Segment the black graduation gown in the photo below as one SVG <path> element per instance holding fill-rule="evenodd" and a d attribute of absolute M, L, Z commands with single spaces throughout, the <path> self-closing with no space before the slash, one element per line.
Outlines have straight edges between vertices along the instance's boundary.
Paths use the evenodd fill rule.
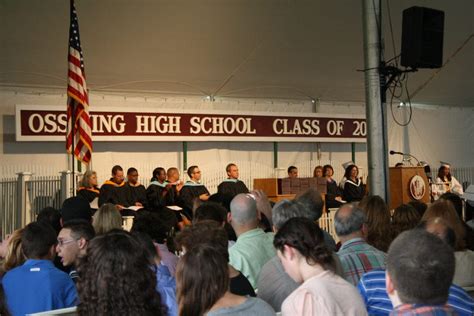
<path fill-rule="evenodd" d="M 125 186 L 125 190 L 127 191 L 128 206 L 133 206 L 137 202 L 141 203 L 144 207 L 147 205 L 146 192 L 146 190 L 144 186 L 140 184 L 137 186 L 133 186 L 131 185 L 127 182 Z"/>
<path fill-rule="evenodd" d="M 209 194 L 209 192 L 205 186 L 201 184 L 197 184 L 191 181 L 187 181 L 184 185 L 180 191 L 180 201 L 184 211 L 187 216 L 192 219 L 193 202 L 195 198 L 199 198 L 200 195 L 205 194 Z"/>
<path fill-rule="evenodd" d="M 167 188 L 167 182 L 161 183 L 157 181 L 152 181 L 146 191 L 147 206 L 152 210 L 158 210 L 165 206 L 172 205 L 172 194 L 170 194 L 170 189 Z"/>
<path fill-rule="evenodd" d="M 100 192 L 99 188 L 96 187 L 92 188 L 80 187 L 77 191 L 77 196 L 79 196 L 83 198 L 89 202 L 90 204 L 95 198 L 99 197 Z"/>
<path fill-rule="evenodd" d="M 364 188 L 360 179 L 357 179 L 357 183 L 352 181 L 353 180 L 347 179 L 344 185 L 343 198 L 343 199 L 348 202 L 361 201 L 364 196 Z"/>
<path fill-rule="evenodd" d="M 115 205 L 119 204 L 125 207 L 129 206 L 129 195 L 125 185 L 125 181 L 120 184 L 115 184 L 111 179 L 108 180 L 101 186 L 99 198 L 99 207 L 106 203 L 110 203 Z"/>
<path fill-rule="evenodd" d="M 336 181 L 332 180 L 333 181 L 327 181 L 326 205 L 326 208 L 336 208 L 342 205 L 342 203 L 334 199 L 338 196 L 341 196 L 341 193 Z"/>
<path fill-rule="evenodd" d="M 219 184 L 217 193 L 219 194 L 228 196 L 232 198 L 241 193 L 249 193 L 249 191 L 244 182 L 241 181 L 236 179 L 227 179 L 223 181 L 223 182 Z"/>

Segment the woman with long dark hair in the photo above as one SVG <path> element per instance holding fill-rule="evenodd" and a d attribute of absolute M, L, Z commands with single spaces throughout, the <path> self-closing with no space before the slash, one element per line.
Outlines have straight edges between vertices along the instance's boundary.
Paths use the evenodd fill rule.
<path fill-rule="evenodd" d="M 312 220 L 297 217 L 289 220 L 279 229 L 274 240 L 274 246 L 285 270 L 292 279 L 298 283 L 303 283 L 282 303 L 282 315 L 289 315 L 293 316 L 304 315 L 367 315 L 363 301 L 355 287 L 339 276 L 334 273 L 335 263 L 331 251 L 326 247 L 321 229 Z"/>
<path fill-rule="evenodd" d="M 323 174 L 327 181 L 327 190 L 325 202 L 326 204 L 326 209 L 333 208 L 337 208 L 342 205 L 342 201 L 341 192 L 335 180 L 333 179 L 334 171 L 333 167 L 328 164 L 323 166 L 322 170 Z"/>
<path fill-rule="evenodd" d="M 359 205 L 359 206 L 365 213 L 367 217 L 367 226 L 368 230 L 366 239 L 367 243 L 384 252 L 387 252 L 392 239 L 391 228 L 390 220 L 391 222 L 390 212 L 386 203 L 380 196 L 368 196 L 363 198 Z"/>
<path fill-rule="evenodd" d="M 163 315 L 159 294 L 156 290 L 156 275 L 151 266 L 145 250 L 138 241 L 125 231 L 113 230 L 91 240 L 87 250 L 87 254 L 82 258 L 78 268 L 80 278 L 78 282 L 79 303 L 78 310 L 78 315 Z"/>
<path fill-rule="evenodd" d="M 359 168 L 354 164 L 352 164 L 346 167 L 344 176 L 346 180 L 344 184 L 343 191 L 342 195 L 344 200 L 348 202 L 353 202 L 360 201 L 364 197 L 365 191 L 361 178 L 359 178 Z"/>
<path fill-rule="evenodd" d="M 449 192 L 453 193 L 460 196 L 463 194 L 463 190 L 462 186 L 459 182 L 455 177 L 451 175 L 450 170 L 450 165 L 444 162 L 438 170 L 438 174 L 435 182 L 432 187 L 432 194 L 435 201 L 443 194 Z"/>
<path fill-rule="evenodd" d="M 233 294 L 229 291 L 229 275 L 228 260 L 219 247 L 207 243 L 205 244 L 200 244 L 188 250 L 180 260 L 177 267 L 176 282 L 177 280 L 177 292 L 179 311 L 179 315 L 184 316 L 200 316 L 205 314 L 209 316 L 224 315 L 275 315 L 273 309 L 265 302 L 257 298 L 241 296 Z"/>

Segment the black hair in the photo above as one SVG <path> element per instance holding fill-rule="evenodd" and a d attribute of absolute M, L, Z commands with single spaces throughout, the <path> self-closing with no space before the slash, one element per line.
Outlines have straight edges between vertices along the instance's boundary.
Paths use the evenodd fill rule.
<path fill-rule="evenodd" d="M 78 219 L 74 219 L 76 220 L 71 220 L 66 223 L 63 227 L 65 229 L 69 229 L 71 230 L 71 234 L 74 238 L 78 239 L 83 238 L 87 241 L 88 241 L 92 240 L 95 236 L 95 232 L 94 228 L 91 223 L 84 220 Z"/>
<path fill-rule="evenodd" d="M 119 165 L 115 165 L 112 169 L 112 175 L 114 175 L 119 171 L 123 171 L 123 168 Z"/>
<path fill-rule="evenodd" d="M 161 167 L 158 167 L 153 170 L 152 175 L 151 181 L 155 181 L 158 180 L 158 177 L 161 172 L 161 171 L 165 172 L 166 175 L 166 171 L 165 169 Z"/>
<path fill-rule="evenodd" d="M 277 250 L 284 252 L 284 246 L 287 245 L 298 250 L 301 255 L 306 258 L 306 262 L 311 265 L 318 264 L 322 266 L 325 270 L 335 271 L 335 262 L 331 252 L 325 244 L 323 232 L 319 226 L 309 219 L 300 217 L 296 217 L 288 220 L 278 231 L 274 238 L 274 245 Z"/>
<path fill-rule="evenodd" d="M 226 221 L 227 217 L 227 211 L 224 207 L 217 203 L 213 202 L 205 202 L 198 207 L 195 211 L 193 221 L 198 222 L 204 220 L 212 220 L 217 222 L 221 224 Z"/>
<path fill-rule="evenodd" d="M 323 167 L 323 176 L 326 176 L 327 175 L 327 171 L 330 170 L 332 170 L 334 174 L 334 170 L 333 167 L 329 164 L 325 165 Z"/>
<path fill-rule="evenodd" d="M 130 167 L 127 171 L 127 175 L 129 175 L 134 172 L 137 172 L 138 174 L 138 170 L 136 168 L 132 167 Z"/>
<path fill-rule="evenodd" d="M 352 164 L 348 166 L 345 169 L 344 177 L 347 179 L 350 179 L 351 171 L 354 167 L 357 169 L 357 173 L 359 173 L 359 169 L 356 164 Z"/>
<path fill-rule="evenodd" d="M 297 167 L 293 166 L 289 166 L 287 170 L 288 175 L 293 169 L 297 169 Z"/>
<path fill-rule="evenodd" d="M 144 211 L 138 212 L 135 216 L 133 224 L 130 232 L 140 232 L 149 235 L 152 240 L 159 244 L 163 244 L 168 238 L 173 227 L 175 227 L 177 223 L 176 215 L 172 211 L 167 209 L 163 209 L 158 213 L 153 213 L 148 211 Z"/>
<path fill-rule="evenodd" d="M 444 166 L 441 166 L 438 170 L 438 175 L 437 175 L 440 179 L 444 181 L 444 175 L 443 173 L 444 171 L 447 167 L 443 165 Z M 446 176 L 449 182 L 450 181 L 452 180 L 451 173 L 447 173 L 449 174 Z"/>
<path fill-rule="evenodd" d="M 45 207 L 39 211 L 36 221 L 39 222 L 44 222 L 50 224 L 56 232 L 58 234 L 61 229 L 61 225 L 60 221 L 61 217 L 61 214 L 59 210 L 52 207 Z"/>
<path fill-rule="evenodd" d="M 23 232 L 22 237 L 22 248 L 23 252 L 27 258 L 32 259 L 42 259 L 48 256 L 51 246 L 56 245 L 57 241 L 57 236 L 53 228 L 49 224 L 41 222 L 32 222 L 26 226 Z"/>
<path fill-rule="evenodd" d="M 192 175 L 195 168 L 199 168 L 195 165 L 190 166 L 187 170 L 187 173 L 190 178 L 192 178 Z"/>

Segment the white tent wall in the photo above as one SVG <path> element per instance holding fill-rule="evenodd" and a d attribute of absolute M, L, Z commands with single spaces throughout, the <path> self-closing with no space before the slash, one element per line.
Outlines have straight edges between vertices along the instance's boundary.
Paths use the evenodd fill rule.
<path fill-rule="evenodd" d="M 224 166 L 231 161 L 239 164 L 242 179 L 249 181 L 255 177 L 283 176 L 288 165 L 295 165 L 299 167 L 301 176 L 311 176 L 314 165 L 331 163 L 335 166 L 337 180 L 343 172 L 340 164 L 352 159 L 350 143 L 278 143 L 278 170 L 274 171 L 273 142 L 188 142 L 187 163 L 199 165 L 203 171 L 204 178 L 213 188 L 224 175 Z M 395 125 L 389 115 L 389 143 L 391 149 L 409 152 L 421 160 L 425 160 L 437 168 L 439 160 L 446 160 L 460 167 L 474 167 L 474 163 L 471 158 L 474 154 L 474 127 L 472 123 L 474 116 L 474 110 L 469 108 L 423 108 L 415 107 L 411 124 L 406 128 Z M 54 175 L 63 170 L 68 169 L 68 157 L 65 152 L 63 142 L 15 142 L 15 105 L 58 105 L 65 106 L 66 98 L 64 94 L 53 92 L 29 92 L 24 89 L 0 91 L 0 173 L 2 177 L 11 176 L 20 171 L 29 171 L 39 175 Z M 181 109 L 228 110 L 246 113 L 253 111 L 282 112 L 294 112 L 299 113 L 310 112 L 346 114 L 365 114 L 365 107 L 359 103 L 322 103 L 315 106 L 309 101 L 276 101 L 241 99 L 221 99 L 211 102 L 201 97 L 153 97 L 106 95 L 92 93 L 90 99 L 91 107 L 105 107 Z M 175 166 L 182 168 L 183 162 L 183 146 L 181 142 L 94 142 L 93 167 L 98 173 L 100 183 L 107 178 L 113 165 L 119 164 L 126 168 L 133 166 L 137 168 L 144 180 L 149 178 L 153 169 L 158 166 L 168 167 Z M 367 147 L 364 143 L 355 145 L 355 159 L 365 175 L 367 168 Z M 390 166 L 399 161 L 401 157 L 390 156 Z M 400 117 L 402 109 L 396 109 L 394 113 Z"/>

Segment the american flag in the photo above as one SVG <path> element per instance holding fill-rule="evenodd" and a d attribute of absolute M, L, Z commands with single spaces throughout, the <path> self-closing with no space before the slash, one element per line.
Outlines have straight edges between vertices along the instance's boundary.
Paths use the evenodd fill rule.
<path fill-rule="evenodd" d="M 85 77 L 84 62 L 80 42 L 78 20 L 74 4 L 74 0 L 70 0 L 70 18 L 69 41 L 68 63 L 67 112 L 66 148 L 69 154 L 74 150 L 74 155 L 79 160 L 87 164 L 90 162 L 92 153 L 92 140 L 91 123 L 89 115 L 89 109 L 88 94 Z"/>

